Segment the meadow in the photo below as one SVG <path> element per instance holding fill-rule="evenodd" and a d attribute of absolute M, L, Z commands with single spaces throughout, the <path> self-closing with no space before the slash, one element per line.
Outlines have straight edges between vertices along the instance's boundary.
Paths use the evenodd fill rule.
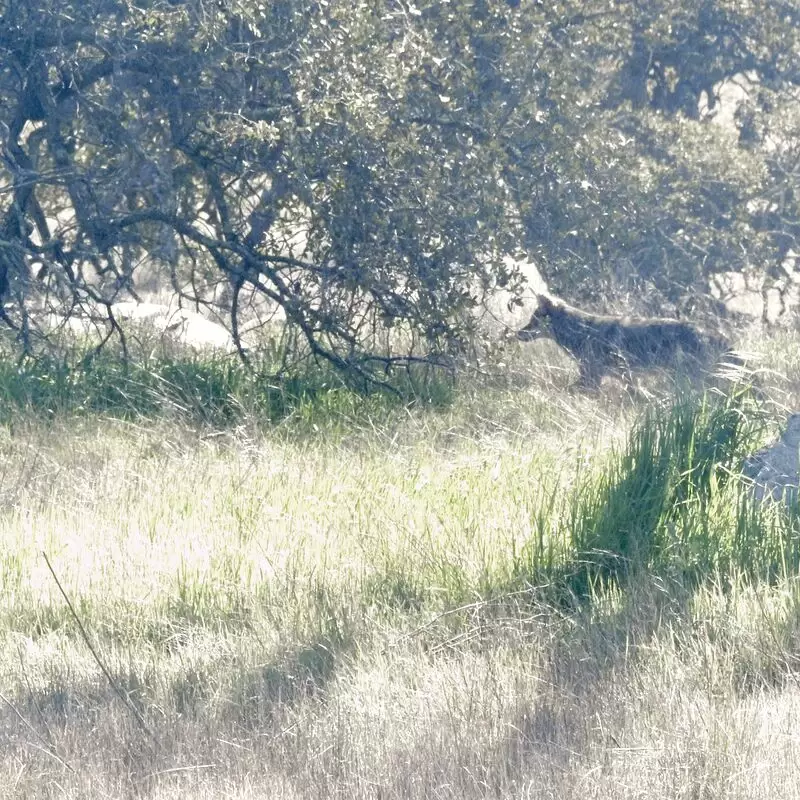
<path fill-rule="evenodd" d="M 800 344 L 796 334 L 753 335 L 744 345 L 760 354 L 758 393 L 731 382 L 712 388 L 655 378 L 633 394 L 610 380 L 596 397 L 567 389 L 575 368 L 534 349 L 512 348 L 493 375 L 461 375 L 414 398 L 358 397 L 326 375 L 280 386 L 221 360 L 153 361 L 135 369 L 115 363 L 3 365 L 0 383 L 0 798 L 460 798 L 800 798 L 800 518 L 779 506 L 755 507 L 738 472 L 743 456 L 775 435 L 788 410 L 800 409 Z"/>

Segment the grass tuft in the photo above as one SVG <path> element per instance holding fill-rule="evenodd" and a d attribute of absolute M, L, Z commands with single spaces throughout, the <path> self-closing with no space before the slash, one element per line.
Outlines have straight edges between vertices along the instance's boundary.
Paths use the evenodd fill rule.
<path fill-rule="evenodd" d="M 424 380 L 413 379 L 403 371 L 387 378 L 393 392 L 376 388 L 364 394 L 352 390 L 332 368 L 315 364 L 290 374 L 276 374 L 276 364 L 267 361 L 249 366 L 230 356 L 164 353 L 137 360 L 125 359 L 109 350 L 85 355 L 73 352 L 64 356 L 40 355 L 17 362 L 5 360 L 0 363 L 0 421 L 12 421 L 22 411 L 44 419 L 61 414 L 105 415 L 123 419 L 162 418 L 182 419 L 212 427 L 227 428 L 248 421 L 269 425 L 288 419 L 313 431 L 322 426 L 343 429 L 359 415 L 384 414 L 409 403 L 435 408 L 446 406 L 454 400 L 452 379 L 436 371 L 427 373 Z"/>
<path fill-rule="evenodd" d="M 753 448 L 760 428 L 758 412 L 748 394 L 713 392 L 648 407 L 631 431 L 624 447 L 610 457 L 601 470 L 588 478 L 577 496 L 571 515 L 572 545 L 579 567 L 571 567 L 572 588 L 582 594 L 635 571 L 701 581 L 720 570 L 769 579 L 785 576 L 796 569 L 800 552 L 797 517 L 778 504 L 756 505 L 746 482 L 740 476 L 743 459 Z"/>

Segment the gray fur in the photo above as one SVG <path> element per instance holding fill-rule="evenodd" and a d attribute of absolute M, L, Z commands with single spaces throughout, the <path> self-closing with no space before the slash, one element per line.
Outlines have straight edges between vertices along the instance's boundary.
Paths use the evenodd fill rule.
<path fill-rule="evenodd" d="M 605 374 L 617 374 L 630 381 L 632 369 L 674 368 L 686 360 L 705 367 L 710 366 L 719 355 L 729 349 L 729 344 L 724 338 L 707 334 L 688 323 L 672 319 L 619 317 L 590 313 L 571 306 L 552 295 L 540 295 L 538 307 L 527 325 L 516 334 L 521 341 L 528 341 L 544 336 L 551 338 L 578 361 L 580 373 L 579 383 L 586 388 L 596 388 Z"/>

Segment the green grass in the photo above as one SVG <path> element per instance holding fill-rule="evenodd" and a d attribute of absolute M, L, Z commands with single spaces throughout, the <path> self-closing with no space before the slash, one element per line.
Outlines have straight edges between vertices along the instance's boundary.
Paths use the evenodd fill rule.
<path fill-rule="evenodd" d="M 362 409 L 374 414 L 381 408 L 391 409 L 412 401 L 435 405 L 448 404 L 453 384 L 445 375 L 429 377 L 424 384 L 410 384 L 402 374 L 395 382 L 396 394 L 375 389 L 366 395 L 354 393 L 330 367 L 312 366 L 290 374 L 278 375 L 272 362 L 247 366 L 232 356 L 163 355 L 128 361 L 108 351 L 93 355 L 25 358 L 20 362 L 5 359 L 0 365 L 0 419 L 11 420 L 22 411 L 41 417 L 68 414 L 106 415 L 127 419 L 168 417 L 224 428 L 250 420 L 270 424 L 292 417 L 308 425 L 335 423 L 336 419 L 349 421 Z M 413 393 L 413 387 L 422 387 L 423 394 Z"/>
<path fill-rule="evenodd" d="M 797 564 L 798 546 L 791 528 L 765 524 L 767 515 L 774 521 L 785 517 L 755 507 L 744 484 L 738 477 L 744 457 L 755 448 L 759 414 L 746 390 L 735 390 L 727 396 L 717 392 L 685 397 L 648 407 L 633 428 L 624 447 L 611 458 L 594 480 L 590 479 L 577 500 L 572 526 L 573 544 L 579 558 L 589 563 L 594 562 L 601 578 L 638 568 L 656 574 L 696 575 L 700 579 L 717 569 L 752 571 L 760 576 L 774 575 L 788 564 Z M 775 540 L 788 533 L 786 541 Z"/>
<path fill-rule="evenodd" d="M 509 797 L 793 797 L 800 782 L 790 734 L 800 721 L 798 518 L 780 507 L 755 508 L 737 472 L 742 456 L 771 436 L 783 412 L 742 392 L 670 395 L 648 402 L 610 382 L 597 397 L 563 391 L 542 379 L 552 367 L 524 363 L 529 351 L 519 350 L 501 379 L 461 380 L 453 393 L 404 402 L 378 395 L 360 397 L 321 378 L 304 377 L 277 399 L 229 362 L 154 362 L 134 368 L 99 361 L 68 369 L 3 367 L 0 440 L 0 797 L 75 797 L 484 798 Z M 771 378 L 767 398 L 796 408 L 795 374 Z"/>

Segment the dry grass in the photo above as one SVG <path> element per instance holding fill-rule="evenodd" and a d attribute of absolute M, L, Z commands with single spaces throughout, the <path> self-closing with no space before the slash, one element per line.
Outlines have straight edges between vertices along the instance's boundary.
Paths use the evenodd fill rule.
<path fill-rule="evenodd" d="M 569 498 L 584 476 L 601 469 L 610 446 L 621 441 L 643 401 L 610 384 L 599 399 L 564 392 L 555 371 L 556 387 L 525 382 L 526 364 L 516 364 L 507 386 L 467 392 L 448 410 L 409 409 L 402 418 L 314 419 L 260 433 L 246 427 L 225 433 L 174 422 L 134 424 L 95 418 L 22 421 L 1 429 L 0 536 L 0 797 L 540 798 L 767 798 L 800 796 L 797 731 L 800 720 L 800 588 L 794 575 L 767 586 L 726 574 L 694 588 L 645 574 L 624 591 L 610 588 L 581 608 L 558 607 L 524 588 L 518 573 L 542 517 L 568 524 Z M 775 380 L 768 390 L 785 406 L 797 400 L 795 372 Z M 109 683 L 78 628 L 76 614 L 114 684 Z M 72 615 L 42 554 L 46 553 L 75 611 Z"/>

